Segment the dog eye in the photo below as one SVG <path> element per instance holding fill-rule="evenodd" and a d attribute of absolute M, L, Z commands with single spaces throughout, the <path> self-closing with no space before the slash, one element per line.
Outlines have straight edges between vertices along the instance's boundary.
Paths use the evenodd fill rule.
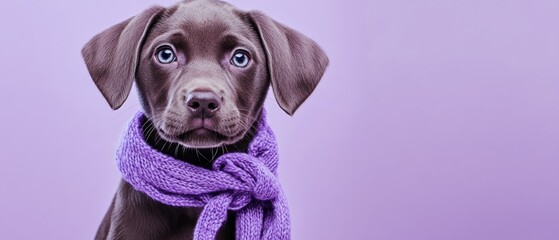
<path fill-rule="evenodd" d="M 243 68 L 247 66 L 250 60 L 247 53 L 243 51 L 236 51 L 231 59 L 231 63 L 237 67 Z"/>
<path fill-rule="evenodd" d="M 156 56 L 158 61 L 163 64 L 168 64 L 175 61 L 176 59 L 176 57 L 174 52 L 172 49 L 168 47 L 164 47 L 157 51 Z"/>

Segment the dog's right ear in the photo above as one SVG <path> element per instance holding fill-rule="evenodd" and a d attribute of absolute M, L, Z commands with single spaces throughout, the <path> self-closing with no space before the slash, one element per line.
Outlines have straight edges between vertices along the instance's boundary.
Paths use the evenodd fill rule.
<path fill-rule="evenodd" d="M 116 110 L 124 103 L 130 92 L 135 77 L 136 69 L 139 59 L 140 50 L 143 44 L 144 38 L 147 34 L 150 28 L 165 8 L 157 6 L 155 6 L 144 11 L 140 14 L 127 20 L 115 25 L 93 37 L 82 49 L 82 53 L 89 72 L 94 82 L 112 109 Z"/>

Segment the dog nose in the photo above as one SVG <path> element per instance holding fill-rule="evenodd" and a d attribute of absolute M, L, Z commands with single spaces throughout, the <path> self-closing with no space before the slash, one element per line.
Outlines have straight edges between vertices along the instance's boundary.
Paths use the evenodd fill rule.
<path fill-rule="evenodd" d="M 220 98 L 212 91 L 193 91 L 187 95 L 186 100 L 186 104 L 189 110 L 190 110 L 194 117 L 198 117 L 205 118 L 213 116 L 214 113 L 218 111 L 221 104 Z"/>

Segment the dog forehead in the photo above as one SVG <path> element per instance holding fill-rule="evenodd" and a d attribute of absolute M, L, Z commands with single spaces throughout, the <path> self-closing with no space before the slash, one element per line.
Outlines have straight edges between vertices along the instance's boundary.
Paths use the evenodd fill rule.
<path fill-rule="evenodd" d="M 207 34 L 212 32 L 219 33 L 229 30 L 237 31 L 242 30 L 244 23 L 237 14 L 239 11 L 233 6 L 224 2 L 212 0 L 195 0 L 193 1 L 180 2 L 172 8 L 171 7 L 169 16 L 166 20 L 167 24 L 168 25 L 175 29 L 179 28 L 184 29 L 189 32 L 201 32 Z"/>

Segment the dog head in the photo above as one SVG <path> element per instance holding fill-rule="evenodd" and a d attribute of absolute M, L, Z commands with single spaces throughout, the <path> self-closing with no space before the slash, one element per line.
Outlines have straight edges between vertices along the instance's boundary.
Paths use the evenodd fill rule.
<path fill-rule="evenodd" d="M 291 116 L 314 90 L 328 65 L 328 58 L 315 42 L 298 32 L 275 21 L 260 12 L 240 10 L 224 2 L 211 0 L 183 1 L 169 8 L 155 6 L 98 34 L 86 44 L 82 51 L 86 65 L 94 82 L 112 108 L 117 109 L 124 103 L 135 80 L 143 108 L 157 132 L 165 140 L 191 148 L 210 148 L 234 143 L 242 139 L 259 116 L 268 88 L 271 84 L 278 105 Z"/>

